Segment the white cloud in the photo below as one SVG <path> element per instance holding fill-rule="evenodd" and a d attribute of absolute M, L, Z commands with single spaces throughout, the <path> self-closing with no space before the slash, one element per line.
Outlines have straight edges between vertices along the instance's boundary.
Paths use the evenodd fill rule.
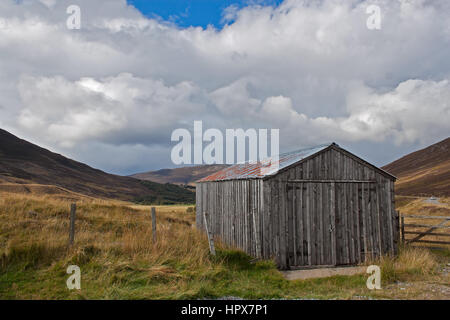
<path fill-rule="evenodd" d="M 42 3 L 48 7 L 52 7 L 56 4 L 56 0 L 38 0 Z"/>
<path fill-rule="evenodd" d="M 447 0 L 425 1 L 420 0 L 392 1 L 285 0 L 279 7 L 251 6 L 240 10 L 230 9 L 223 15 L 232 21 L 221 30 L 196 28 L 181 29 L 170 23 L 144 17 L 124 0 L 77 1 L 81 9 L 82 30 L 67 30 L 65 8 L 74 1 L 21 1 L 6 0 L 0 3 L 0 125 L 42 143 L 76 156 L 86 150 L 95 153 L 94 145 L 103 145 L 102 152 L 117 155 L 127 149 L 135 153 L 136 145 L 161 151 L 170 148 L 170 133 L 175 128 L 192 126 L 192 120 L 204 120 L 209 127 L 230 128 L 272 127 L 281 129 L 282 148 L 286 149 L 333 140 L 350 143 L 360 142 L 408 145 L 412 148 L 449 136 L 450 27 L 448 23 L 450 4 Z M 367 4 L 379 4 L 382 14 L 381 30 L 373 31 L 366 29 Z M 149 160 L 148 167 L 170 165 Z M 123 172 L 125 166 L 117 166 Z"/>
<path fill-rule="evenodd" d="M 149 144 L 157 144 L 164 141 L 154 140 L 153 136 L 161 138 L 160 133 L 168 133 L 174 123 L 187 120 L 204 109 L 203 105 L 195 100 L 200 91 L 193 83 L 185 82 L 179 83 L 172 86 L 167 86 L 160 80 L 136 78 L 126 72 L 116 76 L 97 80 L 92 78 L 84 78 L 74 81 L 70 81 L 62 77 L 23 77 L 19 84 L 19 94 L 25 106 L 21 111 L 18 120 L 18 124 L 27 130 L 40 133 L 46 139 L 66 148 L 74 147 L 78 142 L 98 141 L 109 142 L 113 144 L 145 142 L 146 137 Z"/>
<path fill-rule="evenodd" d="M 396 144 L 419 142 L 427 143 L 438 137 L 449 133 L 450 107 L 450 84 L 448 80 L 439 81 L 408 80 L 401 83 L 391 91 L 383 93 L 378 93 L 365 86 L 354 87 L 347 99 L 347 112 L 342 116 L 333 118 L 329 117 L 320 117 L 310 118 L 305 115 L 294 110 L 290 99 L 285 97 L 270 97 L 264 102 L 261 115 L 265 120 L 280 125 L 290 139 L 289 143 L 293 144 L 298 137 L 299 128 L 310 135 L 309 139 L 316 140 L 328 140 L 335 139 L 343 141 L 369 141 L 378 142 L 393 139 Z"/>
<path fill-rule="evenodd" d="M 426 142 L 442 134 L 449 134 L 450 106 L 450 84 L 448 80 L 443 80 L 439 82 L 418 80 L 408 80 L 401 83 L 392 91 L 379 94 L 366 88 L 360 91 L 356 90 L 351 93 L 348 100 L 349 117 L 339 123 L 341 129 L 355 139 L 367 139 L 381 141 L 392 138 L 398 143 L 421 141 Z"/>

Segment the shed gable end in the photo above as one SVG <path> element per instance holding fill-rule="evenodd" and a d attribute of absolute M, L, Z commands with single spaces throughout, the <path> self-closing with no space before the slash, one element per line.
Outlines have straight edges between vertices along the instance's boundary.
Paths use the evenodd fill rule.
<path fill-rule="evenodd" d="M 283 180 L 356 180 L 363 181 L 374 180 L 378 177 L 382 179 L 395 180 L 395 177 L 373 165 L 337 146 L 330 146 L 330 147 L 290 166 L 285 168 L 275 175 L 267 177 L 266 179 Z"/>

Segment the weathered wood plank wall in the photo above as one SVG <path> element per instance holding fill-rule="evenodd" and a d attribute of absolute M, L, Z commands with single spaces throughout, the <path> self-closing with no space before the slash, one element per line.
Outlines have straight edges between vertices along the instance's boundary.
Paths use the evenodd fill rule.
<path fill-rule="evenodd" d="M 257 244 L 262 244 L 259 249 L 261 257 L 263 254 L 263 247 L 267 245 L 267 241 L 264 241 L 264 223 L 261 216 L 263 209 L 261 200 L 264 199 L 262 185 L 264 181 L 255 179 L 253 180 L 235 180 L 216 182 L 207 182 L 197 184 L 196 207 L 196 224 L 198 229 L 204 229 L 204 224 L 202 218 L 203 212 L 207 212 L 211 231 L 214 236 L 219 236 L 221 240 L 230 245 L 241 249 L 254 256 L 258 255 L 256 251 Z M 255 236 L 259 237 L 257 242 Z M 253 211 L 255 215 L 253 220 Z M 256 221 L 256 227 L 253 222 Z M 258 231 L 255 235 L 255 229 Z"/>

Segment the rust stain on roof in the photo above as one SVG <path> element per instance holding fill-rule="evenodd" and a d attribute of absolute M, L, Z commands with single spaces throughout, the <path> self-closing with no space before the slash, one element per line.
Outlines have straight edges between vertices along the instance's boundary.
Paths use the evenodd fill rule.
<path fill-rule="evenodd" d="M 270 157 L 254 163 L 247 162 L 230 166 L 221 170 L 198 181 L 198 182 L 217 181 L 227 180 L 248 179 L 263 178 L 267 176 L 275 175 L 278 171 L 314 154 L 319 152 L 332 145 L 332 143 L 322 145 L 300 150 L 290 152 L 281 154 L 277 157 Z"/>

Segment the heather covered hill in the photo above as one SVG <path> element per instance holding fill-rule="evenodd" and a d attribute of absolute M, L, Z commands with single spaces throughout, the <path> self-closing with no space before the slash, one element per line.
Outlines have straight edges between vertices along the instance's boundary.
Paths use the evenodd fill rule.
<path fill-rule="evenodd" d="M 428 147 L 409 154 L 383 167 L 383 169 L 397 176 L 398 180 L 396 184 L 396 193 L 400 195 L 435 196 L 450 196 L 450 137 Z"/>

